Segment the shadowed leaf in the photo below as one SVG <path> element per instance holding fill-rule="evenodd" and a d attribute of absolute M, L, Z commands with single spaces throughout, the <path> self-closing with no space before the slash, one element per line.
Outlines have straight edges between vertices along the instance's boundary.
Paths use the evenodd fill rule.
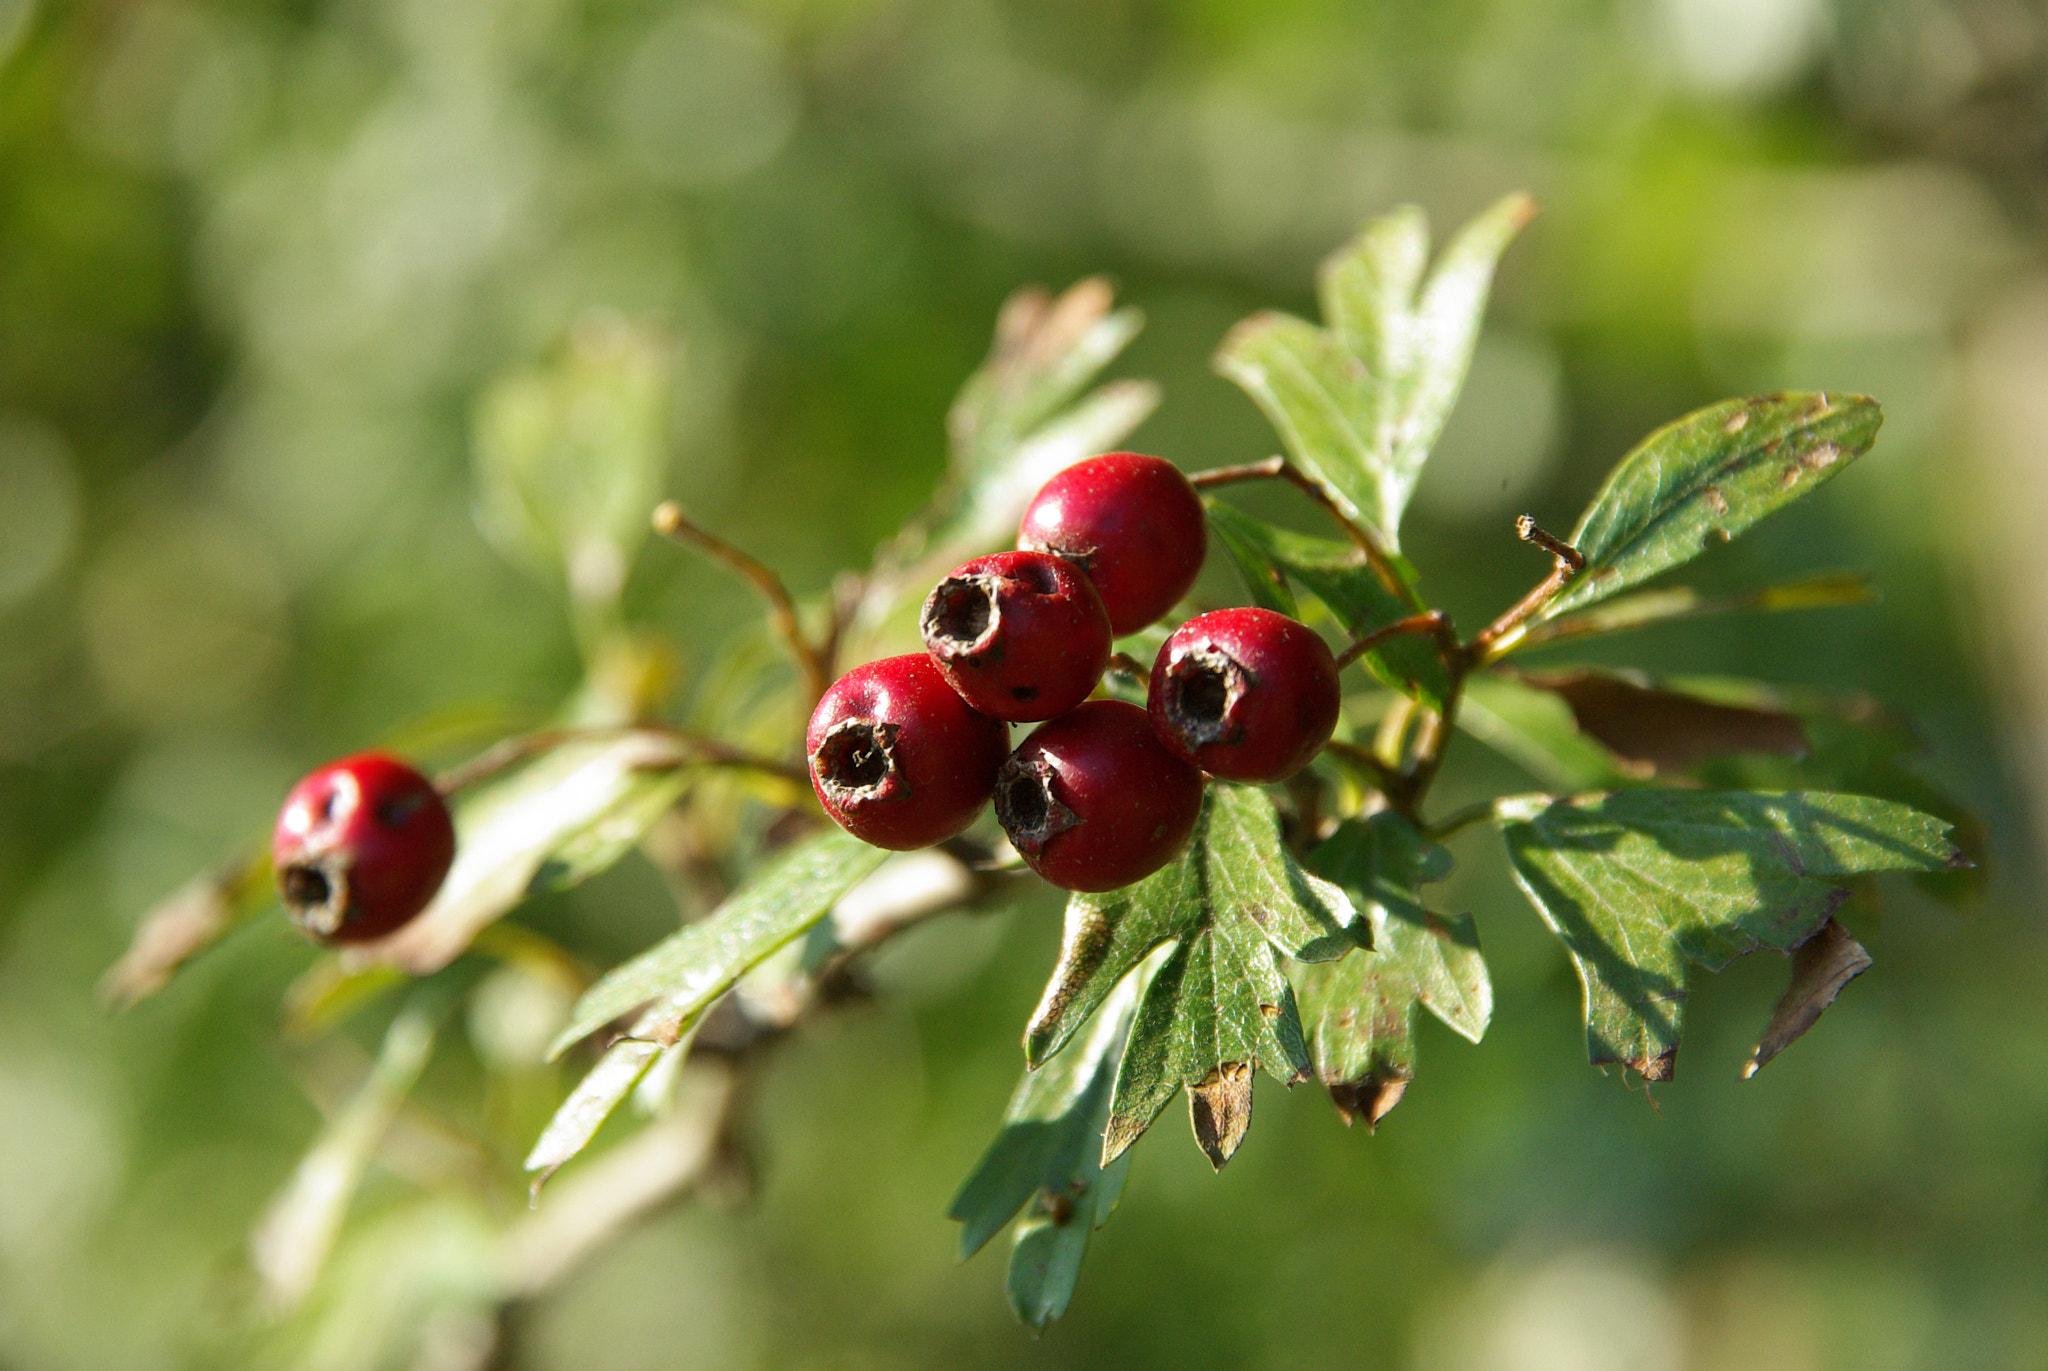
<path fill-rule="evenodd" d="M 1448 854 L 1424 840 L 1404 818 L 1384 811 L 1364 821 L 1344 824 L 1310 856 L 1317 870 L 1349 891 L 1368 922 L 1373 942 L 1337 961 L 1295 967 L 1292 975 L 1317 1072 L 1347 1124 L 1362 1116 L 1371 1128 L 1398 1103 L 1415 1072 L 1414 1011 L 1420 1005 L 1466 1039 L 1478 1042 L 1491 1018 L 1492 989 L 1471 916 L 1435 914 L 1422 906 L 1418 886 L 1448 873 Z"/>
<path fill-rule="evenodd" d="M 1399 523 L 1421 471 L 1464 382 L 1497 260 L 1535 210 L 1527 195 L 1509 195 L 1472 221 L 1446 247 L 1417 294 L 1428 252 L 1428 229 L 1420 210 L 1406 206 L 1368 225 L 1354 241 L 1324 261 L 1318 282 L 1327 329 L 1271 311 L 1252 316 L 1231 331 L 1213 359 L 1216 369 L 1244 389 L 1274 424 L 1291 458 L 1350 515 L 1378 529 L 1390 546 L 1398 546 Z"/>
<path fill-rule="evenodd" d="M 1587 563 L 1578 578 L 1540 612 L 1545 620 L 1590 605 L 1690 560 L 1717 543 L 1723 543 L 1832 478 L 1873 444 L 1882 416 L 1876 403 L 1864 396 L 1790 393 L 1729 400 L 1707 407 L 1657 430 L 1619 463 L 1580 520 L 1571 540 Z"/>
<path fill-rule="evenodd" d="M 1778 1002 L 1742 1074 L 1746 1080 L 1812 1027 L 1848 982 L 1872 966 L 1872 957 L 1838 922 L 1830 918 L 1821 928 L 1793 951 L 1789 986 Z"/>
<path fill-rule="evenodd" d="M 1535 795 L 1504 800 L 1495 807 L 1517 881 L 1570 953 L 1584 986 L 1588 1049 L 1593 1064 L 1619 1063 L 1654 1081 L 1672 1078 L 1682 1023 L 1689 962 L 1714 970 L 1761 946 L 1787 952 L 1814 935 L 1847 895 L 1836 882 L 1843 877 L 1884 870 L 1936 871 L 1965 860 L 1947 837 L 1948 824 L 1898 803 L 1847 794 L 1678 791 L 1634 791 L 1563 799 Z"/>
<path fill-rule="evenodd" d="M 1647 781 L 1652 773 L 1645 764 L 1631 764 L 1581 732 L 1568 704 L 1556 694 L 1527 685 L 1510 676 L 1487 672 L 1467 679 L 1456 725 L 1521 766 L 1545 786 L 1564 792 L 1623 789 Z"/>
<path fill-rule="evenodd" d="M 1257 605 L 1299 618 L 1292 591 L 1295 584 L 1320 600 L 1351 635 L 1360 636 L 1408 617 L 1416 611 L 1380 581 L 1358 549 L 1348 544 L 1278 529 L 1217 500 L 1206 500 L 1212 530 L 1234 561 Z M 1401 635 L 1361 659 L 1376 678 L 1415 697 L 1431 707 L 1440 709 L 1449 690 L 1449 674 L 1433 638 Z"/>
<path fill-rule="evenodd" d="M 1260 790 L 1212 783 L 1190 847 L 1173 864 L 1136 885 L 1104 895 L 1076 894 L 1069 902 L 1061 957 L 1026 1033 L 1027 1060 L 1035 1067 L 1052 1059 L 1127 974 L 1161 944 L 1173 944 L 1139 1003 L 1117 1076 L 1104 1142 L 1104 1163 L 1122 1154 L 1147 1128 L 1176 1092 L 1203 1085 L 1225 1065 L 1260 1065 L 1290 1084 L 1310 1069 L 1291 988 L 1280 971 L 1273 950 L 1307 961 L 1338 956 L 1355 944 L 1353 907 L 1340 890 L 1302 871 L 1285 849 L 1272 803 Z"/>
<path fill-rule="evenodd" d="M 1628 763 L 1647 768 L 1654 773 L 1685 772 L 1707 759 L 1734 753 L 1770 753 L 1797 759 L 1807 755 L 1806 736 L 1798 718 L 1779 710 L 1721 703 L 1607 672 L 1579 671 L 1521 674 L 1522 683 L 1557 695 L 1567 703 L 1579 730 Z"/>

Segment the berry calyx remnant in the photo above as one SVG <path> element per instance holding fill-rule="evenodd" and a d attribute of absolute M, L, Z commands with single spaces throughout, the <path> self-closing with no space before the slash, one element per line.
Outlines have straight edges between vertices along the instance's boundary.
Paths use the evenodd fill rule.
<path fill-rule="evenodd" d="M 1009 745 L 1007 724 L 970 706 L 956 693 L 927 654 L 917 653 L 878 660 L 850 670 L 826 691 L 810 718 L 805 743 L 814 790 L 827 813 L 852 835 L 876 846 L 898 851 L 925 847 L 957 835 L 971 823 L 989 799 Z"/>
<path fill-rule="evenodd" d="M 1249 607 L 1220 610 L 1191 619 L 1168 638 L 1155 661 L 1148 691 L 1148 713 L 1161 741 L 1176 754 L 1214 776 L 1240 782 L 1267 783 L 1285 780 L 1307 765 L 1332 736 L 1339 717 L 1341 689 L 1335 658 L 1321 637 L 1297 621 L 1273 611 Z"/>
<path fill-rule="evenodd" d="M 430 780 L 401 760 L 380 752 L 366 752 L 335 761 L 305 776 L 288 794 L 272 832 L 272 860 L 279 892 L 295 924 L 322 942 L 359 942 L 381 937 L 408 922 L 429 903 L 452 865 L 456 844 L 453 824 L 443 798 Z"/>
<path fill-rule="evenodd" d="M 1022 722 L 1039 722 L 1065 713 L 1088 697 L 1110 660 L 1112 629 L 1100 597 L 1086 575 L 1071 564 L 1046 552 L 1020 551 L 989 555 L 966 563 L 941 580 L 924 603 L 920 625 L 929 653 L 946 679 L 968 704 L 999 719 Z"/>
<path fill-rule="evenodd" d="M 1158 620 L 1189 590 L 1200 571 L 1206 552 L 1206 521 L 1200 497 L 1178 469 L 1162 458 L 1120 451 L 1085 459 L 1058 473 L 1041 488 L 1022 517 L 1018 548 L 1054 553 L 1084 570 L 1101 596 L 1115 636 L 1123 636 Z"/>
<path fill-rule="evenodd" d="M 1155 736 L 1145 710 L 1121 701 L 1097 699 L 1037 728 L 1002 767 L 995 788 L 995 811 L 1013 846 L 1040 877 L 1062 889 L 1091 892 L 1114 890 L 1143 878 L 1170 862 L 1188 841 L 1200 813 L 1204 781 L 1199 769 L 1168 751 Z"/>

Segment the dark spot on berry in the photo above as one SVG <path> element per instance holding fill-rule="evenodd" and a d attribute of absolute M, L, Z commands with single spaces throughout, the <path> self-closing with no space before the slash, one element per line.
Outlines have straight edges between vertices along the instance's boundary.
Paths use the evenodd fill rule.
<path fill-rule="evenodd" d="M 427 792 L 411 791 L 389 798 L 376 806 L 375 815 L 379 823 L 390 829 L 401 828 L 429 802 Z"/>
<path fill-rule="evenodd" d="M 1060 585 L 1052 568 L 1041 562 L 1020 559 L 1010 572 L 1010 579 L 1021 584 L 1034 594 L 1042 596 L 1051 596 L 1059 593 Z"/>
<path fill-rule="evenodd" d="M 1021 685 L 1012 688 L 1010 693 L 1012 697 L 1021 702 L 1027 702 L 1037 697 L 1041 693 L 1037 686 Z"/>

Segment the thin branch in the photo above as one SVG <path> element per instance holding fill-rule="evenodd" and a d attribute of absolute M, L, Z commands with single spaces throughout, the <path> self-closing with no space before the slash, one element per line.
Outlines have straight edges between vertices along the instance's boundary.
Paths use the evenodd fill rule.
<path fill-rule="evenodd" d="M 1333 739 L 1325 744 L 1325 750 L 1338 756 L 1353 765 L 1372 774 L 1378 779 L 1381 791 L 1390 797 L 1405 784 L 1405 778 L 1371 750 L 1340 739 Z"/>
<path fill-rule="evenodd" d="M 1516 522 L 1517 536 L 1553 555 L 1554 564 L 1550 574 L 1518 602 L 1475 636 L 1467 650 L 1473 663 L 1491 660 L 1503 654 L 1520 636 L 1528 620 L 1559 593 L 1585 565 L 1583 556 L 1571 545 L 1540 528 L 1531 516 L 1523 515 Z"/>
<path fill-rule="evenodd" d="M 1278 454 L 1263 461 L 1210 469 L 1189 474 L 1189 483 L 1199 490 L 1263 479 L 1281 479 L 1295 485 L 1325 510 L 1343 529 L 1364 556 L 1368 565 L 1390 594 L 1419 611 L 1424 608 L 1412 589 L 1394 566 L 1378 532 L 1349 515 L 1318 481 Z"/>
<path fill-rule="evenodd" d="M 1441 649 L 1448 655 L 1458 652 L 1458 644 L 1451 633 L 1448 618 L 1439 610 L 1431 610 L 1402 619 L 1373 631 L 1353 641 L 1335 660 L 1340 671 L 1392 639 L 1406 635 L 1432 634 L 1437 637 Z"/>
<path fill-rule="evenodd" d="M 541 730 L 504 739 L 470 760 L 440 774 L 435 785 L 445 797 L 496 776 L 530 758 L 566 745 L 615 739 L 636 734 L 649 735 L 677 745 L 689 761 L 756 771 L 800 784 L 808 784 L 808 774 L 794 766 L 766 758 L 689 731 L 667 725 L 644 724 Z"/>
<path fill-rule="evenodd" d="M 676 502 L 667 500 L 657 507 L 652 516 L 653 528 L 664 537 L 696 548 L 718 560 L 749 581 L 768 603 L 772 626 L 794 660 L 802 676 L 810 702 L 821 698 L 831 681 L 828 655 L 809 642 L 802 632 L 794 603 L 777 574 L 756 558 L 688 520 Z"/>
<path fill-rule="evenodd" d="M 1423 829 L 1423 836 L 1433 842 L 1441 842 L 1475 824 L 1492 819 L 1496 813 L 1496 801 L 1488 800 L 1469 805 L 1454 811 L 1444 819 Z"/>

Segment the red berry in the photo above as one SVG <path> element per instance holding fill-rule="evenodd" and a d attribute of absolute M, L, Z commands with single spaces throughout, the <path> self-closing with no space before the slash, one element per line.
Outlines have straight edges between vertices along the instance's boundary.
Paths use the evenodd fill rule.
<path fill-rule="evenodd" d="M 1159 619 L 1190 589 L 1202 566 L 1206 551 L 1206 524 L 1201 500 L 1180 470 L 1161 458 L 1121 451 L 1086 459 L 1063 470 L 1044 485 L 1024 513 L 1017 546 L 1056 554 L 1084 569 L 1101 595 L 1115 636 L 1129 634 Z"/>
<path fill-rule="evenodd" d="M 989 799 L 1008 748 L 1008 725 L 971 707 L 951 688 L 930 658 L 922 653 L 886 658 L 848 671 L 824 694 L 810 719 L 806 741 L 813 786 L 827 813 L 847 831 L 873 846 L 906 851 L 935 844 L 966 829 Z"/>
<path fill-rule="evenodd" d="M 456 842 L 449 811 L 435 786 L 416 770 L 388 754 L 368 752 L 335 761 L 307 775 L 288 795 L 274 827 L 272 857 L 278 888 L 294 922 L 317 939 L 329 942 L 359 942 L 381 937 L 409 921 L 433 899 L 453 860 Z"/>
<path fill-rule="evenodd" d="M 1285 615 L 1259 608 L 1233 608 L 1202 615 L 1181 626 L 1162 646 L 1151 675 L 1147 704 L 1152 723 L 1166 747 L 1216 777 L 1261 784 L 1283 780 L 1307 765 L 1334 733 L 1341 702 L 1340 676 L 1331 651 L 1318 634 Z"/>
<path fill-rule="evenodd" d="M 1200 813 L 1204 783 L 1200 770 L 1167 751 L 1155 737 L 1145 711 L 1119 700 L 1090 701 L 1037 729 L 1002 767 L 995 794 L 996 813 L 1011 841 L 1032 869 L 1053 885 L 1070 890 L 1100 892 L 1127 886 L 1168 864 L 1186 844 Z"/>
<path fill-rule="evenodd" d="M 1021 551 L 982 556 L 957 568 L 937 585 L 925 602 L 920 623 L 924 640 L 941 673 L 962 698 L 982 712 L 1010 721 L 1037 722 L 1063 714 L 1088 697 L 1102 675 L 1112 650 L 1112 631 L 1100 597 L 1084 573 L 1049 553 Z"/>

